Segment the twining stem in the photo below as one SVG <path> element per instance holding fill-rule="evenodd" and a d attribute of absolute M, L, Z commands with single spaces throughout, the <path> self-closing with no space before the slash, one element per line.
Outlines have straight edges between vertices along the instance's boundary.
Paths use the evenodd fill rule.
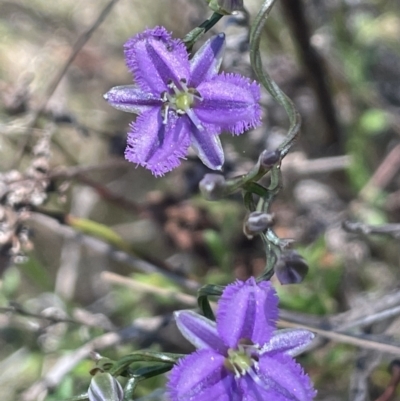
<path fill-rule="evenodd" d="M 299 132 L 301 124 L 301 117 L 293 103 L 272 79 L 269 75 L 263 68 L 260 50 L 260 44 L 262 31 L 266 20 L 270 13 L 276 1 L 277 0 L 265 0 L 261 8 L 254 21 L 250 34 L 250 58 L 252 67 L 258 79 L 279 104 L 285 109 L 288 115 L 290 124 L 289 130 L 284 142 L 280 145 L 278 149 L 281 153 L 281 158 L 285 157 L 288 152 L 295 141 Z"/>
<path fill-rule="evenodd" d="M 301 117 L 290 98 L 284 93 L 263 68 L 260 47 L 261 36 L 265 22 L 277 0 L 265 0 L 253 23 L 250 34 L 250 59 L 252 67 L 258 80 L 278 103 L 285 109 L 289 119 L 289 128 L 285 139 L 279 147 L 273 152 L 265 150 L 261 153 L 255 166 L 246 174 L 226 180 L 219 189 L 219 196 L 226 196 L 239 190 L 243 190 L 244 206 L 251 212 L 256 211 L 268 213 L 271 203 L 279 192 L 282 186 L 282 180 L 280 167 L 282 160 L 287 154 L 294 143 L 299 133 L 301 124 Z M 273 274 L 275 265 L 290 241 L 280 239 L 270 227 L 264 232 L 260 234 L 264 244 L 267 261 L 265 271 L 257 280 L 269 280 Z M 199 290 L 198 298 L 199 306 L 209 318 L 213 319 L 213 313 L 208 303 L 208 292 Z M 270 171 L 270 184 L 266 189 L 257 182 L 268 173 Z M 258 196 L 258 202 L 255 201 Z"/>
<path fill-rule="evenodd" d="M 221 296 L 223 292 L 225 287 L 218 285 L 208 284 L 201 287 L 198 291 L 197 298 L 198 306 L 202 311 L 204 316 L 211 320 L 215 321 L 215 317 L 208 299 L 209 296 Z"/>
<path fill-rule="evenodd" d="M 301 124 L 301 117 L 293 103 L 272 79 L 269 75 L 263 68 L 260 47 L 261 36 L 265 22 L 277 0 L 265 0 L 252 26 L 250 34 L 250 59 L 252 67 L 259 81 L 285 110 L 288 115 L 290 126 L 286 137 L 282 144 L 278 147 L 279 158 L 274 165 L 269 168 L 263 166 L 261 155 L 256 165 L 248 174 L 238 178 L 235 183 L 227 181 L 227 188 L 236 188 L 241 187 L 244 191 L 244 199 L 246 204 L 250 211 L 254 210 L 253 194 L 259 195 L 259 200 L 256 210 L 267 212 L 273 200 L 280 190 L 282 185 L 280 166 L 282 160 L 286 155 L 294 143 L 299 133 Z M 257 280 L 268 280 L 273 274 L 275 265 L 288 242 L 279 239 L 270 227 L 266 232 L 260 234 L 264 243 L 267 261 L 265 271 Z M 265 194 L 262 194 L 262 188 L 252 185 L 256 181 L 263 177 L 269 171 L 271 171 L 271 179 L 269 187 L 265 189 Z"/>
<path fill-rule="evenodd" d="M 261 36 L 265 22 L 277 0 L 265 0 L 261 8 L 254 21 L 250 34 L 250 61 L 257 78 L 273 97 L 285 110 L 288 115 L 290 125 L 285 139 L 281 145 L 277 148 L 278 159 L 274 166 L 266 166 L 262 164 L 263 155 L 266 151 L 261 154 L 259 159 L 255 166 L 247 173 L 241 176 L 227 180 L 221 196 L 226 196 L 243 188 L 247 193 L 251 183 L 257 182 L 271 170 L 278 169 L 282 160 L 286 155 L 294 143 L 299 133 L 301 124 L 301 117 L 293 103 L 272 79 L 269 75 L 263 68 L 262 60 L 260 52 L 260 46 Z M 265 203 L 267 206 L 273 197 L 268 197 L 269 201 Z M 276 195 L 276 190 L 273 195 Z"/>
<path fill-rule="evenodd" d="M 133 399 L 133 395 L 139 381 L 138 378 L 134 377 L 135 378 L 130 378 L 127 382 L 124 388 L 124 397 L 123 401 L 132 401 Z"/>

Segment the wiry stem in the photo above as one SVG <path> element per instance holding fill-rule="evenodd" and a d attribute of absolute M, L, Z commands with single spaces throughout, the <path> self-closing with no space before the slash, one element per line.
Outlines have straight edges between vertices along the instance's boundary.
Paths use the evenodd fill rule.
<path fill-rule="evenodd" d="M 274 151 L 265 150 L 260 154 L 259 159 L 253 168 L 246 174 L 221 182 L 220 178 L 208 177 L 203 186 L 206 190 L 208 185 L 214 180 L 214 185 L 210 185 L 212 190 L 218 189 L 210 195 L 210 199 L 227 196 L 239 190 L 243 191 L 244 204 L 247 209 L 252 212 L 256 210 L 267 213 L 273 200 L 282 187 L 282 181 L 280 167 L 282 159 L 286 156 L 299 134 L 301 123 L 301 117 L 293 103 L 272 79 L 263 68 L 260 47 L 261 36 L 265 22 L 277 0 L 265 0 L 253 23 L 250 35 L 250 61 L 257 78 L 273 97 L 285 110 L 288 115 L 290 124 L 286 138 L 278 148 Z M 289 240 L 282 240 L 269 228 L 264 232 L 260 234 L 264 244 L 267 262 L 264 273 L 257 280 L 269 280 L 274 273 L 274 268 L 285 247 L 289 244 Z M 212 312 L 207 302 L 207 294 L 199 294 L 199 305 L 206 315 L 212 316 Z M 256 182 L 271 171 L 271 178 L 270 185 L 266 188 Z M 258 203 L 253 197 L 258 196 Z"/>
<path fill-rule="evenodd" d="M 269 75 L 263 68 L 262 60 L 260 52 L 260 46 L 261 36 L 265 22 L 277 0 L 265 0 L 252 26 L 250 34 L 250 58 L 253 69 L 259 81 L 285 110 L 288 115 L 290 126 L 286 137 L 282 144 L 278 147 L 279 156 L 279 161 L 272 167 L 271 174 L 271 182 L 267 190 L 267 195 L 261 197 L 259 204 L 264 211 L 267 212 L 274 198 L 282 187 L 282 181 L 280 171 L 280 165 L 281 161 L 286 155 L 294 143 L 299 133 L 301 124 L 301 117 L 293 103 L 272 79 Z M 269 228 L 266 232 L 261 235 L 266 251 L 267 262 L 265 270 L 263 274 L 258 280 L 268 280 L 273 274 L 275 265 L 282 251 L 287 244 L 287 241 L 280 240 L 276 235 L 273 230 Z"/>
<path fill-rule="evenodd" d="M 222 14 L 215 12 L 214 12 L 211 17 L 195 28 L 186 35 L 183 40 L 189 52 L 192 48 L 194 44 L 200 37 L 214 26 L 223 16 Z"/>
<path fill-rule="evenodd" d="M 273 97 L 285 110 L 288 115 L 290 124 L 287 136 L 281 145 L 277 148 L 278 159 L 274 166 L 266 166 L 262 164 L 263 155 L 266 151 L 262 153 L 256 165 L 246 174 L 226 181 L 220 195 L 221 197 L 226 196 L 240 189 L 243 189 L 248 192 L 252 192 L 248 187 L 253 183 L 258 181 L 272 169 L 279 169 L 281 160 L 285 157 L 294 143 L 299 133 L 301 124 L 301 117 L 293 103 L 272 79 L 269 75 L 263 68 L 260 50 L 260 44 L 262 31 L 266 20 L 275 4 L 276 0 L 265 0 L 262 7 L 257 15 L 253 24 L 250 35 L 250 61 L 257 78 Z M 269 197 L 265 203 L 267 207 L 274 197 Z"/>
<path fill-rule="evenodd" d="M 253 69 L 258 79 L 279 104 L 285 109 L 288 115 L 290 124 L 287 136 L 283 143 L 280 145 L 278 149 L 281 153 L 281 158 L 283 158 L 288 152 L 295 141 L 299 132 L 301 124 L 301 117 L 293 103 L 272 79 L 269 75 L 263 68 L 260 50 L 260 44 L 262 31 L 266 20 L 270 13 L 276 1 L 277 0 L 265 0 L 262 7 L 257 15 L 254 23 L 253 23 L 250 35 L 250 58 Z"/>

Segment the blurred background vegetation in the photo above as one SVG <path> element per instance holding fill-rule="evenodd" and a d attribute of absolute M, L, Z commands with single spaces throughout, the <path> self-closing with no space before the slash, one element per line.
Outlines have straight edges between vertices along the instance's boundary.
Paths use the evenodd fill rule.
<path fill-rule="evenodd" d="M 265 254 L 260 240 L 248 240 L 241 231 L 245 211 L 239 195 L 216 202 L 205 201 L 198 193 L 198 182 L 208 170 L 192 155 L 177 169 L 161 179 L 123 160 L 126 132 L 134 116 L 111 109 L 101 96 L 113 86 L 132 83 L 132 78 L 124 63 L 122 43 L 144 28 L 162 24 L 180 38 L 211 15 L 203 0 L 151 0 L 87 1 L 0 0 L 0 272 L 0 384 L 2 401 L 61 400 L 86 391 L 90 380 L 91 350 L 115 359 L 136 349 L 147 348 L 172 352 L 188 352 L 192 349 L 179 335 L 171 320 L 172 310 L 194 307 L 193 297 L 199 285 L 209 283 L 224 284 L 261 273 L 265 265 Z M 341 330 L 376 342 L 376 349 L 320 339 L 301 360 L 319 391 L 317 400 L 374 400 L 386 390 L 391 378 L 387 368 L 394 354 L 380 352 L 379 344 L 400 341 L 395 308 L 399 308 L 399 227 L 395 224 L 400 218 L 400 4 L 399 0 L 279 0 L 265 27 L 263 41 L 264 66 L 295 103 L 304 118 L 301 138 L 283 163 L 284 187 L 273 205 L 278 236 L 296 240 L 295 247 L 309 263 L 310 271 L 303 284 L 282 286 L 273 278 L 281 299 L 282 319 L 334 331 Z M 289 126 L 283 109 L 267 93 L 263 93 L 264 126 L 238 138 L 222 135 L 226 156 L 225 175 L 230 177 L 250 170 L 262 148 L 275 149 Z M 223 69 L 251 76 L 247 43 L 249 26 L 262 0 L 245 0 L 246 12 L 222 19 L 212 32 L 227 32 L 227 48 Z M 163 400 L 163 377 L 144 382 L 136 396 Z M 368 323 L 364 318 L 387 311 L 387 316 Z"/>

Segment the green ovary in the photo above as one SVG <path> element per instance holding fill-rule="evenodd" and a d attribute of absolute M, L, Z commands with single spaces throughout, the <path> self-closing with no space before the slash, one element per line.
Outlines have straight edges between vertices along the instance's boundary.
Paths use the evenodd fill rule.
<path fill-rule="evenodd" d="M 225 366 L 230 370 L 236 373 L 237 372 L 243 374 L 248 371 L 253 364 L 253 359 L 245 351 L 229 349 L 228 352 L 228 357 L 225 361 Z"/>
<path fill-rule="evenodd" d="M 188 93 L 184 92 L 175 96 L 175 104 L 177 109 L 180 110 L 184 111 L 188 109 L 192 106 L 193 102 L 193 95 L 192 95 Z"/>

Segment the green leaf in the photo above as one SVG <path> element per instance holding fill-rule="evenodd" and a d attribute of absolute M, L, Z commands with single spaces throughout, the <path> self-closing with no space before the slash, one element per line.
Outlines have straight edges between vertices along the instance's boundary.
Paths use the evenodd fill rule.
<path fill-rule="evenodd" d="M 18 288 L 20 284 L 20 272 L 18 268 L 14 266 L 9 268 L 5 271 L 3 275 L 3 279 L 1 287 L 1 291 L 4 295 L 7 298 L 11 298 Z"/>
<path fill-rule="evenodd" d="M 388 116 L 386 112 L 382 110 L 378 109 L 369 109 L 362 114 L 360 118 L 359 123 L 361 131 L 369 135 L 375 135 L 381 133 L 387 129 L 389 124 L 388 120 Z"/>
<path fill-rule="evenodd" d="M 220 267 L 223 265 L 225 257 L 227 250 L 225 245 L 221 238 L 220 234 L 216 231 L 211 229 L 203 230 L 203 238 L 207 246 L 211 253 L 216 264 Z"/>
<path fill-rule="evenodd" d="M 20 265 L 23 272 L 30 280 L 31 282 L 35 283 L 38 287 L 44 291 L 53 291 L 53 285 L 51 277 L 50 279 L 49 273 L 35 257 L 31 254 L 27 260 L 27 261 Z"/>

